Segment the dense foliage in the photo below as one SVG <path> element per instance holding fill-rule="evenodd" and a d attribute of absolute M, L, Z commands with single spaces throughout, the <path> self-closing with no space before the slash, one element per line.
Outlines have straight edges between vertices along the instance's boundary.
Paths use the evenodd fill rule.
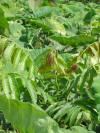
<path fill-rule="evenodd" d="M 100 8 L 99 1 L 82 1 L 78 2 L 74 1 L 58 0 L 27 0 L 0 0 L 0 133 L 70 133 L 99 133 L 100 129 L 100 65 Z"/>

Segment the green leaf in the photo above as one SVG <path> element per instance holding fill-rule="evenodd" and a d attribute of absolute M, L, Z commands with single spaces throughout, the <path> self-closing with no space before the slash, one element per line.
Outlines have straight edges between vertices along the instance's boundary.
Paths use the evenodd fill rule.
<path fill-rule="evenodd" d="M 42 0 L 28 0 L 30 8 L 33 10 L 39 6 L 41 1 Z"/>
<path fill-rule="evenodd" d="M 35 19 L 36 18 L 41 18 L 45 17 L 50 16 L 55 13 L 56 15 L 61 13 L 61 9 L 57 7 L 43 6 L 45 7 L 42 7 L 35 9 L 33 13 Z"/>
<path fill-rule="evenodd" d="M 21 133 L 39 133 L 41 130 L 41 133 L 95 133 L 91 131 L 88 131 L 85 129 L 81 127 L 74 127 L 70 130 L 61 129 L 59 128 L 57 123 L 52 119 L 41 109 L 37 106 L 36 105 L 32 105 L 28 103 L 24 103 L 16 100 L 8 99 L 4 96 L 2 95 L 0 95 L 0 110 L 3 111 L 3 112 L 5 116 L 9 121 L 10 122 L 11 122 L 14 127 L 18 129 Z M 12 116 L 13 113 L 13 118 Z"/>
<path fill-rule="evenodd" d="M 24 25 L 23 27 L 20 23 L 14 22 L 11 21 L 9 24 L 10 35 L 10 39 L 15 43 L 19 45 L 23 45 L 23 43 L 20 38 L 21 38 L 22 34 L 22 31 L 25 31 Z"/>
<path fill-rule="evenodd" d="M 70 45 L 75 46 L 84 45 L 85 44 L 94 42 L 95 40 L 94 36 L 90 36 L 85 34 L 81 35 L 78 35 L 70 37 L 64 36 L 52 36 L 49 38 L 53 39 L 63 45 Z"/>
<path fill-rule="evenodd" d="M 6 18 L 10 20 L 11 20 L 16 17 L 17 10 L 18 11 L 21 9 L 19 7 L 14 0 L 1 0 L 0 2 L 0 6 L 3 10 Z"/>
<path fill-rule="evenodd" d="M 100 76 L 98 74 L 98 76 L 94 78 L 92 86 L 94 91 L 94 99 L 96 103 L 96 107 L 98 112 L 98 119 L 100 124 Z"/>
<path fill-rule="evenodd" d="M 66 35 L 66 30 L 63 24 L 56 20 L 57 19 L 51 18 L 50 19 L 46 19 L 46 24 L 51 27 L 51 31 L 54 33 L 57 33 L 62 35 Z"/>
<path fill-rule="evenodd" d="M 70 118 L 70 122 L 69 123 L 70 127 L 72 127 L 77 119 L 77 117 L 80 111 L 80 108 L 75 108 L 73 113 Z"/>
<path fill-rule="evenodd" d="M 86 24 L 90 24 L 91 21 L 94 16 L 96 15 L 95 10 L 91 9 L 90 10 L 86 15 L 84 19 L 84 21 Z"/>
<path fill-rule="evenodd" d="M 9 30 L 9 26 L 8 22 L 5 17 L 4 14 L 3 10 L 0 8 L 0 34 L 6 34 L 4 33 L 8 31 L 6 30 Z"/>

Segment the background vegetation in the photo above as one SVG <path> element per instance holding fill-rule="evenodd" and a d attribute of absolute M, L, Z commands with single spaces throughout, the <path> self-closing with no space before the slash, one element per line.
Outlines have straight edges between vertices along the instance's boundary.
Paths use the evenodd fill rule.
<path fill-rule="evenodd" d="M 95 0 L 86 1 L 84 0 L 80 1 L 52 0 L 47 0 L 39 1 L 31 0 L 27 1 L 23 0 L 0 0 L 0 133 L 70 133 L 100 133 L 100 61 L 100 8 L 99 1 Z"/>

